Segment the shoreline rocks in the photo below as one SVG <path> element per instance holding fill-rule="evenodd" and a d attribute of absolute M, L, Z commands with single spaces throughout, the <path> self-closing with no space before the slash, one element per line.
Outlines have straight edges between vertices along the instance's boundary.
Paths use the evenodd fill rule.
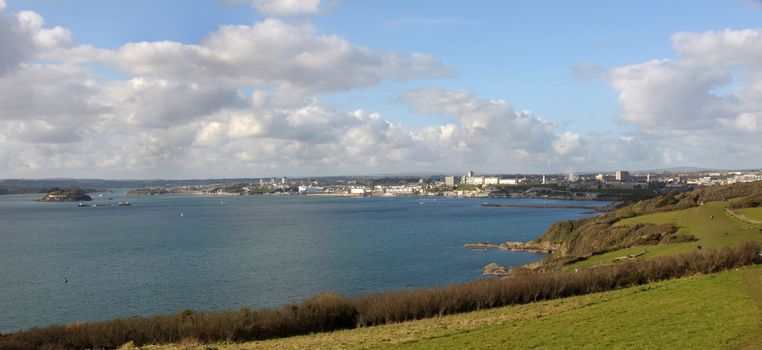
<path fill-rule="evenodd" d="M 531 242 L 518 242 L 511 241 L 500 244 L 489 242 L 468 243 L 464 244 L 464 247 L 469 248 L 496 248 L 505 251 L 527 252 L 536 253 L 543 253 L 550 254 L 557 250 L 555 248 Z"/>
<path fill-rule="evenodd" d="M 510 274 L 510 269 L 495 263 L 490 263 L 483 268 L 483 272 L 482 273 L 483 275 L 506 276 Z"/>

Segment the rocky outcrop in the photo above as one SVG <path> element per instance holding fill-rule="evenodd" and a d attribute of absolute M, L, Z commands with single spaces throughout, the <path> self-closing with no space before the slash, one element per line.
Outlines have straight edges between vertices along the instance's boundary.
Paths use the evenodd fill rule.
<path fill-rule="evenodd" d="M 517 251 L 539 253 L 553 253 L 557 248 L 548 244 L 532 242 L 514 242 L 510 241 L 500 244 L 490 242 L 468 243 L 463 246 L 467 248 L 481 248 L 485 249 L 490 248 L 496 248 L 505 251 Z"/>
<path fill-rule="evenodd" d="M 483 268 L 483 275 L 504 276 L 506 276 L 510 274 L 510 269 L 499 265 L 495 263 L 490 263 Z"/>

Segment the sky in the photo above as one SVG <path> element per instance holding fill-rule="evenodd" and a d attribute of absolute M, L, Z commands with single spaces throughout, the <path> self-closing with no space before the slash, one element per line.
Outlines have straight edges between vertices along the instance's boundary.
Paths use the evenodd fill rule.
<path fill-rule="evenodd" d="M 0 178 L 196 178 L 400 174 L 405 173 L 560 173 L 570 165 L 581 171 L 641 170 L 689 166 L 732 169 L 762 167 L 762 2 L 753 0 L 703 1 L 574 1 L 210 0 L 187 1 L 153 0 L 0 0 L 0 165 Z"/>

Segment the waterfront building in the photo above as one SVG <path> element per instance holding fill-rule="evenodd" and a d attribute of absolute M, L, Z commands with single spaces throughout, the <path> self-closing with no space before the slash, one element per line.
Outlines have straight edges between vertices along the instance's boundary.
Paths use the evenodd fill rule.
<path fill-rule="evenodd" d="M 470 185 L 483 185 L 485 180 L 486 179 L 482 176 L 466 176 L 468 177 L 464 177 L 464 183 Z"/>
<path fill-rule="evenodd" d="M 500 183 L 500 179 L 497 177 L 484 177 L 483 180 L 483 184 L 486 185 L 496 185 Z"/>
<path fill-rule="evenodd" d="M 501 178 L 500 180 L 499 178 L 498 184 L 503 185 L 514 185 L 518 184 L 519 180 L 517 178 L 511 179 L 505 178 Z M 544 177 L 543 179 L 543 184 L 544 182 Z"/>
<path fill-rule="evenodd" d="M 618 170 L 617 170 L 615 174 L 615 177 L 616 181 L 623 182 L 629 181 L 630 175 L 628 171 Z"/>
<path fill-rule="evenodd" d="M 445 186 L 449 186 L 451 187 L 456 186 L 456 180 L 455 176 L 446 176 L 444 179 Z"/>
<path fill-rule="evenodd" d="M 387 186 L 385 189 L 385 195 L 391 196 L 406 195 L 414 195 L 420 192 L 420 187 L 415 187 L 403 185 L 399 186 Z"/>
<path fill-rule="evenodd" d="M 306 185 L 308 186 L 299 186 L 298 189 L 299 194 L 305 194 L 303 195 L 324 193 L 325 192 L 325 188 L 320 186 Z"/>

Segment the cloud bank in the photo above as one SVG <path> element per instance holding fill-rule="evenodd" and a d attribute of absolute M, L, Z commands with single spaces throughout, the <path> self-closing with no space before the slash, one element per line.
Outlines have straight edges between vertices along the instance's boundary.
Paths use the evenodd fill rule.
<path fill-rule="evenodd" d="M 672 36 L 672 43 L 678 58 L 657 60 L 611 69 L 607 75 L 608 82 L 618 93 L 618 98 L 622 108 L 621 121 L 636 127 L 645 134 L 656 139 L 664 149 L 670 149 L 672 153 L 682 154 L 685 160 L 697 164 L 702 161 L 720 165 L 745 164 L 758 167 L 762 140 L 762 30 L 726 30 L 700 33 L 677 33 Z"/>
<path fill-rule="evenodd" d="M 385 82 L 448 77 L 453 70 L 427 54 L 388 52 L 369 49 L 333 35 L 321 34 L 311 25 L 269 18 L 248 26 L 222 26 L 194 45 L 168 41 L 127 43 L 113 50 L 80 44 L 66 27 L 46 27 L 42 16 L 32 12 L 11 13 L 0 11 L 0 124 L 0 177 L 233 177 L 244 176 L 358 174 L 423 171 L 447 172 L 468 169 L 490 172 L 558 172 L 570 164 L 586 170 L 677 165 L 711 159 L 721 162 L 741 162 L 757 156 L 762 137 L 762 40 L 757 30 L 674 34 L 672 43 L 679 57 L 604 70 L 601 75 L 618 94 L 622 109 L 619 119 L 634 130 L 626 134 L 599 134 L 565 130 L 527 110 L 516 110 L 505 100 L 484 99 L 468 91 L 425 87 L 405 92 L 396 100 L 409 105 L 422 119 L 428 114 L 444 117 L 448 122 L 414 129 L 360 106 L 344 112 L 322 102 L 318 96 L 376 85 Z M 314 14 L 323 10 L 320 1 L 254 1 L 256 10 L 273 15 Z M 121 80 L 102 74 L 102 68 L 117 71 Z"/>

